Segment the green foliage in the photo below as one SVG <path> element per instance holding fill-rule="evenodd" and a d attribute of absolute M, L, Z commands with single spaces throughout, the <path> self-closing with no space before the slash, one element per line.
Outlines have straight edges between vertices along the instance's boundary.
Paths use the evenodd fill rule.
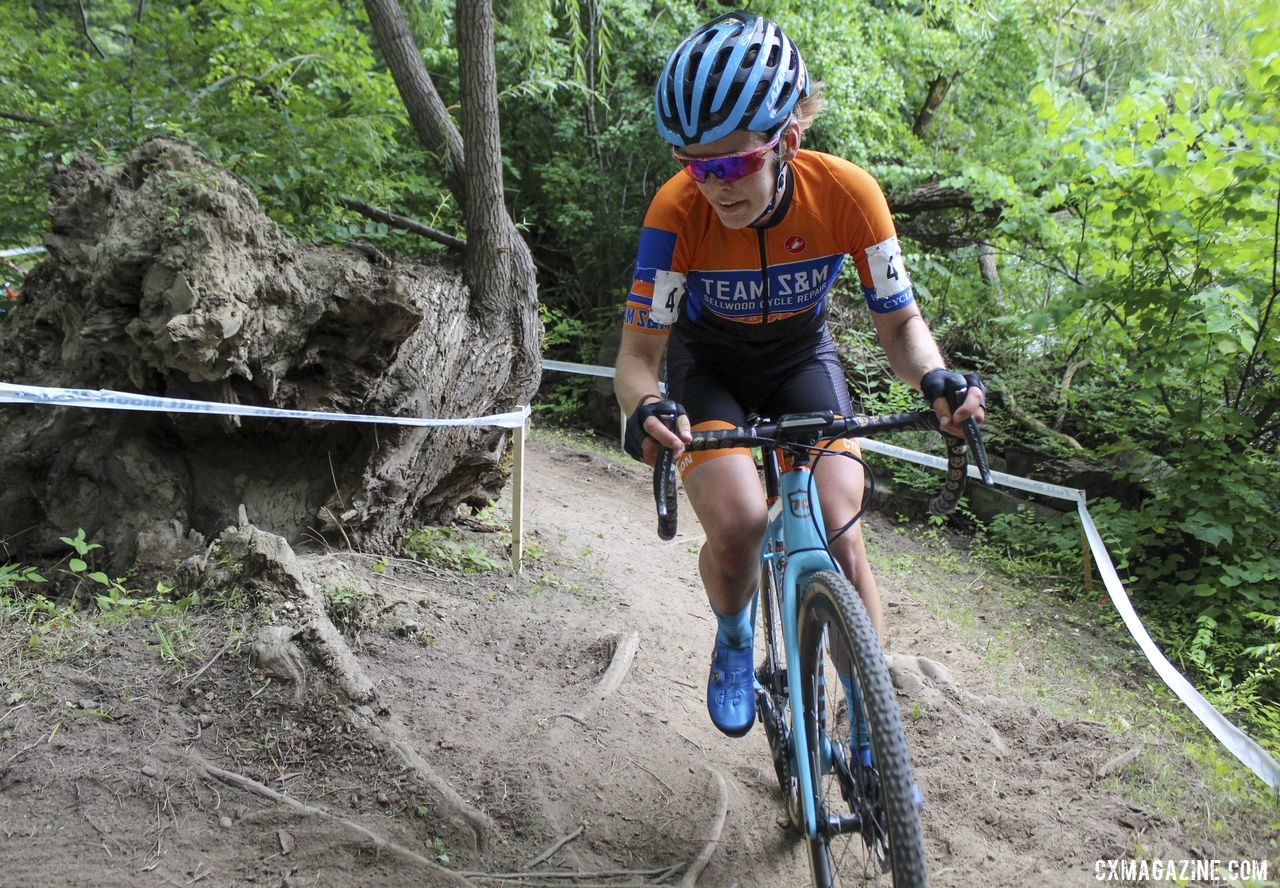
<path fill-rule="evenodd" d="M 51 165 L 82 150 L 101 160 L 115 160 L 148 135 L 161 134 L 189 139 L 252 185 L 272 217 L 298 234 L 326 239 L 351 237 L 346 214 L 336 207 L 336 197 L 346 194 L 376 204 L 397 201 L 400 212 L 444 215 L 439 227 L 457 227 L 455 214 L 446 208 L 437 169 L 414 144 L 392 81 L 373 54 L 359 6 L 284 0 L 263 4 L 226 0 L 192 5 L 140 4 L 111 0 L 86 6 L 87 30 L 82 30 L 79 11 L 64 5 L 24 6 L 10 3 L 0 9 L 0 26 L 7 35 L 5 55 L 0 56 L 0 110 L 19 116 L 0 138 L 0 176 L 17 186 L 0 191 L 0 234 L 5 246 L 28 241 L 42 230 Z M 422 170 L 437 170 L 436 178 L 423 177 Z M 359 237 L 369 233 L 360 219 Z"/>
<path fill-rule="evenodd" d="M 0 564 L 0 596 L 20 588 L 22 584 L 41 584 L 47 581 L 33 566 L 11 563 Z"/>
<path fill-rule="evenodd" d="M 1087 5 L 1059 0 L 1052 14 L 1055 20 L 1055 79 L 1084 95 L 1094 107 L 1104 107 L 1133 81 L 1142 81 L 1155 74 L 1194 82 L 1201 95 L 1216 87 L 1230 87 L 1250 61 L 1250 50 L 1240 36 L 1274 13 L 1267 0 L 1148 0 L 1144 2 Z"/>
<path fill-rule="evenodd" d="M 1112 104 L 1096 110 L 1082 94 L 1049 83 L 1031 92 L 1049 151 L 1037 155 L 1041 168 L 1021 167 L 1017 179 L 991 175 L 981 181 L 989 194 L 1009 203 L 999 228 L 1009 279 L 1030 283 L 1039 295 L 1006 320 L 1012 330 L 1021 324 L 1025 361 L 1002 374 L 1002 382 L 1020 392 L 1048 367 L 1083 366 L 1063 408 L 1080 439 L 1104 452 L 1147 451 L 1171 469 L 1139 480 L 1147 495 L 1136 506 L 1096 500 L 1090 507 L 1155 636 L 1214 701 L 1269 731 L 1265 714 L 1280 692 L 1261 623 L 1246 615 L 1280 613 L 1280 531 L 1274 505 L 1280 501 L 1280 461 L 1276 457 L 1280 410 L 1280 297 L 1277 287 L 1280 127 L 1275 98 L 1280 87 L 1280 30 L 1253 31 L 1247 65 L 1234 84 L 1202 91 L 1192 81 L 1160 77 L 1133 86 Z M 1049 561 L 1077 548 L 1069 539 L 1053 540 L 1038 526 L 1024 531 Z M 1031 406 L 1048 406 L 1055 398 L 1051 386 L 1041 388 Z"/>
<path fill-rule="evenodd" d="M 176 669 L 183 669 L 200 655 L 194 638 L 195 624 L 188 618 L 170 616 L 156 621 L 151 625 L 152 639 L 151 646 L 155 649 L 163 662 Z"/>
<path fill-rule="evenodd" d="M 49 582 L 32 566 L 14 563 L 0 564 L 0 620 L 20 622 L 29 625 L 48 618 L 57 612 L 57 605 L 34 587 Z"/>
<path fill-rule="evenodd" d="M 1066 581 L 1074 585 L 1082 575 L 1082 554 L 1078 519 L 1074 513 L 1064 515 L 1061 519 L 1047 522 L 1038 519 L 1033 508 L 1025 503 L 1014 513 L 998 515 L 988 524 L 980 528 L 975 540 L 975 552 L 985 560 L 1018 577 L 1044 585 L 1049 580 Z"/>
<path fill-rule="evenodd" d="M 82 528 L 73 536 L 60 538 L 72 551 L 64 567 L 50 572 L 52 583 L 30 566 L 18 564 L 0 565 L 0 623 L 23 625 L 28 636 L 25 652 L 42 659 L 70 659 L 91 645 L 106 625 L 143 619 L 151 621 L 152 645 L 164 661 L 180 668 L 196 655 L 190 612 L 202 604 L 197 594 L 174 599 L 172 586 L 160 579 L 151 592 L 139 589 L 126 578 L 111 578 L 102 571 L 93 570 L 88 560 L 103 547 L 88 540 Z M 50 586 L 61 591 L 45 593 Z"/>
<path fill-rule="evenodd" d="M 355 586 L 324 583 L 319 588 L 324 601 L 326 614 L 339 630 L 348 633 L 369 625 L 371 615 L 367 612 L 365 598 Z"/>
<path fill-rule="evenodd" d="M 127 578 L 112 578 L 102 571 L 93 571 L 84 559 L 93 551 L 101 549 L 101 545 L 87 541 L 83 528 L 79 528 L 75 536 L 59 538 L 77 554 L 68 560 L 64 575 L 74 583 L 77 590 L 86 587 L 93 590 L 92 597 L 103 617 L 110 620 L 121 621 L 180 613 L 200 603 L 198 593 L 176 600 L 170 597 L 174 587 L 162 580 L 157 581 L 153 592 L 149 593 L 130 587 Z"/>
<path fill-rule="evenodd" d="M 425 527 L 406 534 L 401 546 L 403 555 L 446 569 L 470 573 L 486 572 L 501 569 L 503 564 L 483 548 L 470 542 L 464 542 L 460 533 L 456 529 L 447 527 Z"/>

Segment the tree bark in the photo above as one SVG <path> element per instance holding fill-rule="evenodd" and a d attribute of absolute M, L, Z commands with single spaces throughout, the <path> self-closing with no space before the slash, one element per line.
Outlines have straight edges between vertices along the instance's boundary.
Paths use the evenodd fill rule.
<path fill-rule="evenodd" d="M 960 76 L 960 72 L 956 72 L 949 78 L 944 75 L 939 75 L 930 83 L 926 99 L 916 117 L 913 127 L 913 133 L 918 137 L 922 138 L 929 126 L 937 110 L 942 104 L 950 87 Z"/>
<path fill-rule="evenodd" d="M 429 150 L 442 154 L 446 178 L 452 192 L 460 205 L 465 205 L 465 156 L 463 138 L 452 122 L 447 109 L 425 68 L 402 11 L 396 0 L 365 0 L 364 5 L 379 45 L 387 62 L 420 143 Z"/>
<path fill-rule="evenodd" d="M 455 10 L 463 115 L 463 133 L 455 127 L 422 62 L 397 0 L 365 0 L 365 7 L 416 132 L 424 147 L 444 153 L 448 185 L 463 210 L 467 234 L 465 276 L 472 296 L 467 313 L 480 329 L 472 379 L 483 385 L 486 379 L 499 381 L 498 408 L 522 404 L 536 388 L 540 377 L 540 326 L 536 309 L 536 273 L 532 256 L 506 210 L 504 203 L 496 73 L 493 52 L 493 18 L 490 0 L 458 0 Z"/>
<path fill-rule="evenodd" d="M 976 210 L 973 197 L 967 190 L 926 181 L 905 193 L 888 195 L 887 199 L 900 234 L 940 251 L 947 251 L 972 246 L 985 240 L 988 232 L 1002 214 L 1002 205 L 998 203 Z"/>
<path fill-rule="evenodd" d="M 994 293 L 996 304 L 1003 309 L 1004 305 L 1004 300 L 995 253 L 995 248 L 991 243 L 984 241 L 978 244 L 978 262 L 982 280 L 991 287 Z"/>
<path fill-rule="evenodd" d="M 477 298 L 472 308 L 481 312 L 482 324 L 509 323 L 514 336 L 511 364 L 512 381 L 519 386 L 536 386 L 540 371 L 538 319 L 536 309 L 536 274 L 532 256 L 507 212 L 504 200 L 496 73 L 493 49 L 493 20 L 490 0 L 457 0 L 456 13 L 463 110 L 463 136 L 471 155 L 466 177 L 465 224 L 468 234 L 465 268 L 468 284 Z"/>

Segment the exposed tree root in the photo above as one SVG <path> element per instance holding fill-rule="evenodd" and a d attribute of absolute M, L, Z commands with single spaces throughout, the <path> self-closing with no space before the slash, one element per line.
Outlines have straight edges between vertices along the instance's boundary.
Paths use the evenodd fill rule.
<path fill-rule="evenodd" d="M 361 825 L 278 792 L 243 775 L 215 767 L 196 754 L 190 754 L 190 761 L 204 775 L 241 788 L 285 806 L 304 815 L 317 817 L 337 824 L 362 838 L 377 851 L 387 853 L 428 870 L 440 880 L 437 884 L 474 887 L 474 883 L 411 850 L 377 835 Z"/>
<path fill-rule="evenodd" d="M 1027 413 L 1018 406 L 1016 400 L 1011 391 L 1006 389 L 1001 391 L 1001 396 L 1009 413 L 1029 428 L 1043 435 L 1059 440 L 1075 450 L 1082 450 L 1084 446 L 1071 436 L 1050 427 L 1035 417 Z"/>
<path fill-rule="evenodd" d="M 525 866 L 527 869 L 531 869 L 547 861 L 553 856 L 562 848 L 570 842 L 579 837 L 584 831 L 585 827 L 581 824 L 575 831 L 559 839 Z"/>
<path fill-rule="evenodd" d="M 251 661 L 255 666 L 273 677 L 291 682 L 294 687 L 294 703 L 301 703 L 305 690 L 305 675 L 300 652 L 293 642 L 297 632 L 292 626 L 273 625 L 264 627 L 257 633 L 250 650 Z"/>
<path fill-rule="evenodd" d="M 201 587 L 226 587 L 238 583 L 263 598 L 283 597 L 285 609 L 293 614 L 299 627 L 277 626 L 265 628 L 254 645 L 255 658 L 266 671 L 295 683 L 295 700 L 301 700 L 304 686 L 302 663 L 295 643 L 300 644 L 313 665 L 336 682 L 352 705 L 346 713 L 351 724 L 419 781 L 437 794 L 438 810 L 453 827 L 461 840 L 483 851 L 496 829 L 490 817 L 467 802 L 415 749 L 402 725 L 391 715 L 377 713 L 369 706 L 377 697 L 372 681 L 325 611 L 323 600 L 304 572 L 296 555 L 282 537 L 259 530 L 242 518 L 241 526 L 227 529 L 219 539 L 224 555 L 201 581 Z"/>
<path fill-rule="evenodd" d="M 710 861 L 718 846 L 727 815 L 728 793 L 726 781 L 717 770 L 709 768 L 712 779 L 717 789 L 717 811 L 706 843 L 699 853 L 690 863 L 680 884 L 682 888 L 694 888 L 702 871 Z"/>
<path fill-rule="evenodd" d="M 630 631 L 617 636 L 613 655 L 609 667 L 597 685 L 596 692 L 597 698 L 602 699 L 615 693 L 627 676 L 639 647 L 640 637 L 638 632 Z"/>
<path fill-rule="evenodd" d="M 639 632 L 631 631 L 622 633 L 615 638 L 613 654 L 605 673 L 596 685 L 595 692 L 575 713 L 561 712 L 542 720 L 543 727 L 548 725 L 552 719 L 559 717 L 567 718 L 589 728 L 585 717 L 594 707 L 617 691 L 627 677 L 640 644 Z"/>
<path fill-rule="evenodd" d="M 447 819 L 458 833 L 466 838 L 473 847 L 482 851 L 487 848 L 497 828 L 487 814 L 471 805 L 442 777 L 430 765 L 417 751 L 404 735 L 404 729 L 393 719 L 378 719 L 368 707 L 360 707 L 350 711 L 349 718 L 352 724 L 358 728 L 384 752 L 399 760 L 421 782 L 433 790 L 438 796 L 440 813 Z"/>

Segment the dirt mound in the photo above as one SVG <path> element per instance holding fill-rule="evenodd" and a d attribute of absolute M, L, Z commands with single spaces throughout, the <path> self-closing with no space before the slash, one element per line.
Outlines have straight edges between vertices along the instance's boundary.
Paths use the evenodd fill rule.
<path fill-rule="evenodd" d="M 523 577 L 462 571 L 476 545 L 501 549 L 495 534 L 451 538 L 434 565 L 337 553 L 301 560 L 377 691 L 364 711 L 304 657 L 304 685 L 264 674 L 249 655 L 258 625 L 289 623 L 296 615 L 252 611 L 241 597 L 150 623 L 29 626 L 7 618 L 0 642 L 0 851 L 5 885 L 416 885 L 679 884 L 706 857 L 701 886 L 807 886 L 807 866 L 796 837 L 779 823 L 783 807 L 761 731 L 735 742 L 716 734 L 705 716 L 702 687 L 713 624 L 695 578 L 699 531 L 688 509 L 678 538 L 661 544 L 652 532 L 645 471 L 568 443 L 543 441 L 530 447 L 528 562 Z M 1108 764 L 1134 745 L 1161 756 L 1155 741 L 1128 736 L 1114 719 L 1080 717 L 1026 700 L 1022 681 L 1077 692 L 1048 661 L 1024 610 L 1004 609 L 1000 588 L 955 559 L 942 562 L 877 518 L 869 532 L 889 607 L 894 670 L 917 777 L 926 795 L 925 830 L 934 886 L 1092 884 L 1095 859 L 1122 856 L 1262 858 L 1277 838 L 1260 812 L 1215 808 L 1216 830 L 1193 805 L 1172 816 L 1134 801 L 1134 791 L 1106 776 Z M 408 751 L 493 825 L 481 844 L 420 770 L 405 765 Z M 971 632 L 938 604 L 968 600 L 984 625 Z M 398 720 L 400 751 L 365 728 Z M 1121 776 L 1143 763 L 1113 766 Z"/>

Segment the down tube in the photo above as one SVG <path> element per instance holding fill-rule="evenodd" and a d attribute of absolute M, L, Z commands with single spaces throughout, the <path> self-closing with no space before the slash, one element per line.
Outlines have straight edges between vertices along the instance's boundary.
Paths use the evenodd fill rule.
<path fill-rule="evenodd" d="M 817 832 L 817 819 L 806 729 L 803 710 L 802 677 L 800 667 L 798 625 L 799 594 L 812 574 L 821 570 L 839 571 L 816 528 L 824 527 L 820 506 L 816 498 L 810 496 L 811 472 L 806 468 L 797 468 L 783 475 L 781 481 L 781 520 L 786 548 L 786 568 L 783 572 L 783 599 L 781 607 L 786 653 L 795 772 L 798 778 L 807 836 L 814 837 Z"/>

